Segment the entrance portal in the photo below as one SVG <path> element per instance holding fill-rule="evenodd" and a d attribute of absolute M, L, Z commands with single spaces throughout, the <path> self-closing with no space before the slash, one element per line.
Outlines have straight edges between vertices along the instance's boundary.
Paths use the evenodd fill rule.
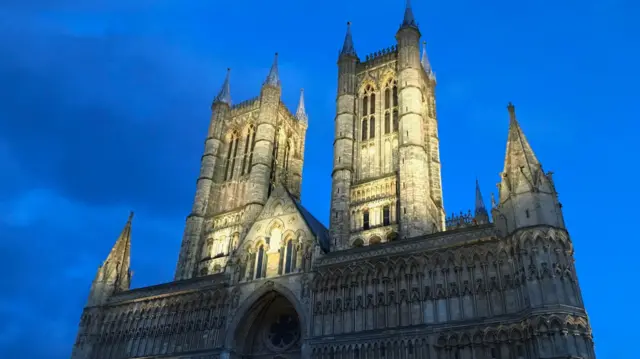
<path fill-rule="evenodd" d="M 299 359 L 301 355 L 301 338 L 300 319 L 294 307 L 287 298 L 274 290 L 264 295 L 252 305 L 248 312 L 244 314 L 244 318 L 239 324 L 234 335 L 234 351 L 238 357 L 246 359 Z"/>

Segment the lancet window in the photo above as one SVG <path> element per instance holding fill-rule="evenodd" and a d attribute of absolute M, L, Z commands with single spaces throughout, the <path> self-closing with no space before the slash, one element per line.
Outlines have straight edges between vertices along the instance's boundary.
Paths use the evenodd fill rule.
<path fill-rule="evenodd" d="M 397 80 L 389 79 L 385 85 L 384 90 L 384 128 L 385 134 L 398 131 L 398 101 Z"/>
<path fill-rule="evenodd" d="M 376 126 L 375 122 L 376 96 L 373 87 L 369 84 L 365 89 L 363 94 L 361 111 L 362 115 L 361 126 L 361 140 L 363 141 L 375 138 L 375 130 Z"/>
<path fill-rule="evenodd" d="M 264 278 L 266 273 L 266 266 L 265 249 L 264 245 L 260 245 L 255 255 L 256 255 L 256 259 L 255 278 L 257 279 Z"/>
<path fill-rule="evenodd" d="M 238 141 L 239 137 L 237 132 L 233 132 L 230 136 L 227 151 L 227 158 L 225 168 L 225 180 L 232 180 L 233 176 L 235 164 L 235 160 L 237 155 Z"/>
<path fill-rule="evenodd" d="M 297 249 L 294 243 L 293 239 L 288 239 L 286 243 L 283 254 L 284 258 L 284 266 L 283 270 L 285 274 L 290 273 L 294 271 L 296 267 L 296 255 Z"/>
<path fill-rule="evenodd" d="M 242 166 L 242 170 L 241 175 L 251 172 L 252 158 L 255 145 L 255 127 L 252 125 L 250 125 L 247 131 L 245 142 L 243 159 Z"/>

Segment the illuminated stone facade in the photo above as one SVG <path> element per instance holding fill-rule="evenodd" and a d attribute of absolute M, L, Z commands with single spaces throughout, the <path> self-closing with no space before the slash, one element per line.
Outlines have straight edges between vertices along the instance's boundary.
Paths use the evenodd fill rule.
<path fill-rule="evenodd" d="M 339 359 L 486 359 L 595 358 L 592 337 L 574 267 L 573 246 L 566 228 L 551 173 L 544 171 L 519 126 L 513 105 L 508 106 L 510 121 L 504 169 L 499 186 L 499 201 L 491 200 L 492 223 L 476 183 L 475 211 L 445 218 L 441 182 L 435 94 L 436 79 L 424 50 L 420 53 L 420 31 L 408 6 L 394 46 L 360 60 L 349 28 L 340 54 L 331 197 L 330 229 L 326 228 L 300 204 L 304 144 L 308 120 L 302 92 L 296 113 L 290 112 L 280 101 L 281 89 L 276 58 L 258 97 L 232 106 L 229 75 L 214 102 L 193 208 L 187 220 L 174 282 L 130 290 L 130 244 L 131 218 L 95 278 L 81 321 L 72 359 L 164 358 Z"/>

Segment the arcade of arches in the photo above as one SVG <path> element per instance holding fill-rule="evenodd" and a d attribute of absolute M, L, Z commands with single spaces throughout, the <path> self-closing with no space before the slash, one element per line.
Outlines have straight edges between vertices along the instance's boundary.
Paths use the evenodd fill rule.
<path fill-rule="evenodd" d="M 290 301 L 277 291 L 270 291 L 257 300 L 245 314 L 243 319 L 239 324 L 234 334 L 232 357 L 246 359 L 301 359 L 301 329 L 299 316 Z"/>

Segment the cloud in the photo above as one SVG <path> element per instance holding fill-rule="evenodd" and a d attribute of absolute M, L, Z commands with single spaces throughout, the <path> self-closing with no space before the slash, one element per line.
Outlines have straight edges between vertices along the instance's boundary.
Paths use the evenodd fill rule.
<path fill-rule="evenodd" d="M 56 32 L 43 34 L 42 30 L 56 28 L 36 22 L 41 25 L 18 26 L 14 24 L 0 27 L 6 35 L 0 39 L 4 59 L 0 67 L 0 97 L 4 100 L 0 110 L 0 156 L 10 152 L 22 167 L 24 176 L 33 179 L 34 185 L 53 187 L 66 197 L 95 204 L 116 204 L 127 202 L 136 207 L 146 207 L 155 211 L 169 213 L 176 208 L 188 208 L 180 200 L 188 197 L 187 192 L 192 189 L 198 166 L 197 160 L 183 162 L 183 158 L 197 159 L 203 145 L 191 139 L 204 137 L 208 120 L 207 99 L 202 98 L 211 90 L 203 90 L 202 82 L 193 80 L 202 69 L 200 64 L 175 50 L 152 39 L 107 35 L 103 37 L 84 37 Z"/>

